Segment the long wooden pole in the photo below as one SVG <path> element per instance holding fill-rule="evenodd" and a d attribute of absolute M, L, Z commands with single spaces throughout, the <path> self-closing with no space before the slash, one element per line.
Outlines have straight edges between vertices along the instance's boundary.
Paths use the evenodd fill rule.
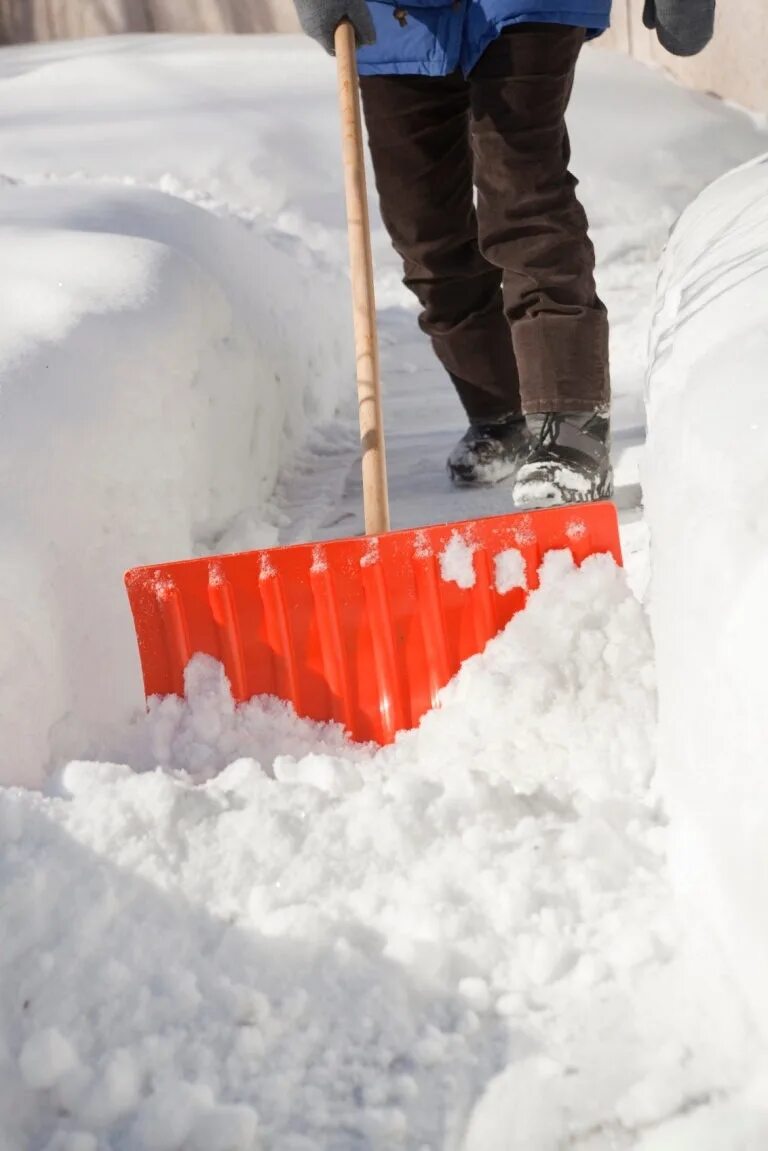
<path fill-rule="evenodd" d="M 369 536 L 389 531 L 390 524 L 382 411 L 379 354 L 376 320 L 372 250 L 366 184 L 363 138 L 356 56 L 355 32 L 351 24 L 345 20 L 337 29 L 335 36 L 342 132 L 356 357 L 356 367 L 361 445 L 365 530 Z"/>

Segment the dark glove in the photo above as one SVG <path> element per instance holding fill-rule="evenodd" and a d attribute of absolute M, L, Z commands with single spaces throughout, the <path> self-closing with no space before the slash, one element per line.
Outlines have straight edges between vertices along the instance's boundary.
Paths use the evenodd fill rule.
<path fill-rule="evenodd" d="M 376 38 L 375 27 L 365 0 L 293 0 L 303 30 L 312 38 L 318 41 L 328 53 L 334 54 L 334 38 L 336 29 L 341 22 L 346 19 L 350 21 L 355 29 L 358 45 L 373 44 Z"/>
<path fill-rule="evenodd" d="M 643 20 L 646 27 L 655 31 L 662 47 L 675 56 L 691 56 L 701 52 L 711 40 L 713 33 L 716 0 L 645 0 Z"/>

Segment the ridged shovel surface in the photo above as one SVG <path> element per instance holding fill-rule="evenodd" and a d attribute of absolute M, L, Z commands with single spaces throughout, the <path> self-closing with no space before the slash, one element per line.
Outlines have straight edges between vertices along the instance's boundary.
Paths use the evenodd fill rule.
<path fill-rule="evenodd" d="M 578 564 L 595 553 L 609 553 L 621 564 L 616 510 L 612 504 L 605 503 L 516 514 L 366 537 L 256 551 L 133 569 L 125 578 L 136 627 L 146 696 L 184 695 L 184 670 L 195 653 L 211 655 L 222 662 L 237 702 L 268 693 L 291 703 L 298 714 L 319 721 L 337 721 L 358 741 L 390 742 L 398 731 L 415 726 L 465 659 L 481 651 L 525 604 L 528 593 L 537 586 L 542 555 L 551 550 L 568 549 Z M 511 552 L 521 553 L 527 586 L 510 588 L 496 577 L 520 565 Z"/>

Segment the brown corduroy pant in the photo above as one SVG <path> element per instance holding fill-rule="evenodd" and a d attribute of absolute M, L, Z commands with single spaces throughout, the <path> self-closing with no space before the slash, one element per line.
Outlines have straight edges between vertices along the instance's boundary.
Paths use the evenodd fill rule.
<path fill-rule="evenodd" d="M 422 304 L 420 323 L 454 383 L 468 416 L 474 420 L 493 419 L 515 412 L 588 411 L 609 401 L 608 320 L 594 283 L 594 251 L 588 236 L 587 218 L 575 194 L 577 180 L 569 173 L 570 148 L 565 119 L 584 30 L 552 24 L 523 24 L 508 29 L 490 45 L 468 78 L 459 73 L 443 77 L 402 75 L 361 77 L 363 105 L 383 221 L 405 266 L 405 282 Z"/>

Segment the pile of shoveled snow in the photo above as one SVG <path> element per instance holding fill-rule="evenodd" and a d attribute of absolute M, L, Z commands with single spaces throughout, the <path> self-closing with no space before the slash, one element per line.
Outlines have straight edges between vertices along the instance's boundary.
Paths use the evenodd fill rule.
<path fill-rule="evenodd" d="M 675 877 L 689 904 L 723 947 L 768 1042 L 768 814 L 766 674 L 768 557 L 768 420 L 768 156 L 715 182 L 684 214 L 670 242 L 662 271 L 653 337 L 649 392 L 649 449 L 644 471 L 654 556 L 652 611 L 660 678 L 660 777 L 672 822 L 671 853 Z"/>
<path fill-rule="evenodd" d="M 101 730 L 124 724 L 141 702 L 136 648 L 121 577 L 128 566 L 227 547 L 233 531 L 240 545 L 274 544 L 278 532 L 267 505 L 279 472 L 311 426 L 330 417 L 352 374 L 343 278 L 326 269 L 318 284 L 310 253 L 296 253 L 265 230 L 154 191 L 125 187 L 9 187 L 0 188 L 0 530 L 2 557 L 0 564 L 0 738 L 0 781 L 36 785 L 46 764 L 93 747 Z"/>
<path fill-rule="evenodd" d="M 53 780 L 47 795 L 0 790 L 4 926 L 0 965 L 0 1147 L 69 1151 L 213 1151 L 428 1148 L 498 1151 L 633 1147 L 665 1119 L 740 1081 L 741 1025 L 705 1009 L 681 966 L 663 865 L 664 833 L 648 788 L 653 763 L 654 685 L 650 640 L 643 612 L 610 560 L 595 557 L 577 572 L 565 554 L 548 558 L 540 591 L 485 653 L 468 662 L 420 728 L 384 750 L 348 745 L 338 731 L 298 721 L 282 704 L 256 701 L 235 713 L 217 665 L 201 660 L 189 670 L 189 704 L 166 699 L 136 733 L 129 766 L 72 762 Z M 756 1130 L 759 1118 L 742 1109 L 739 1122 Z"/>

